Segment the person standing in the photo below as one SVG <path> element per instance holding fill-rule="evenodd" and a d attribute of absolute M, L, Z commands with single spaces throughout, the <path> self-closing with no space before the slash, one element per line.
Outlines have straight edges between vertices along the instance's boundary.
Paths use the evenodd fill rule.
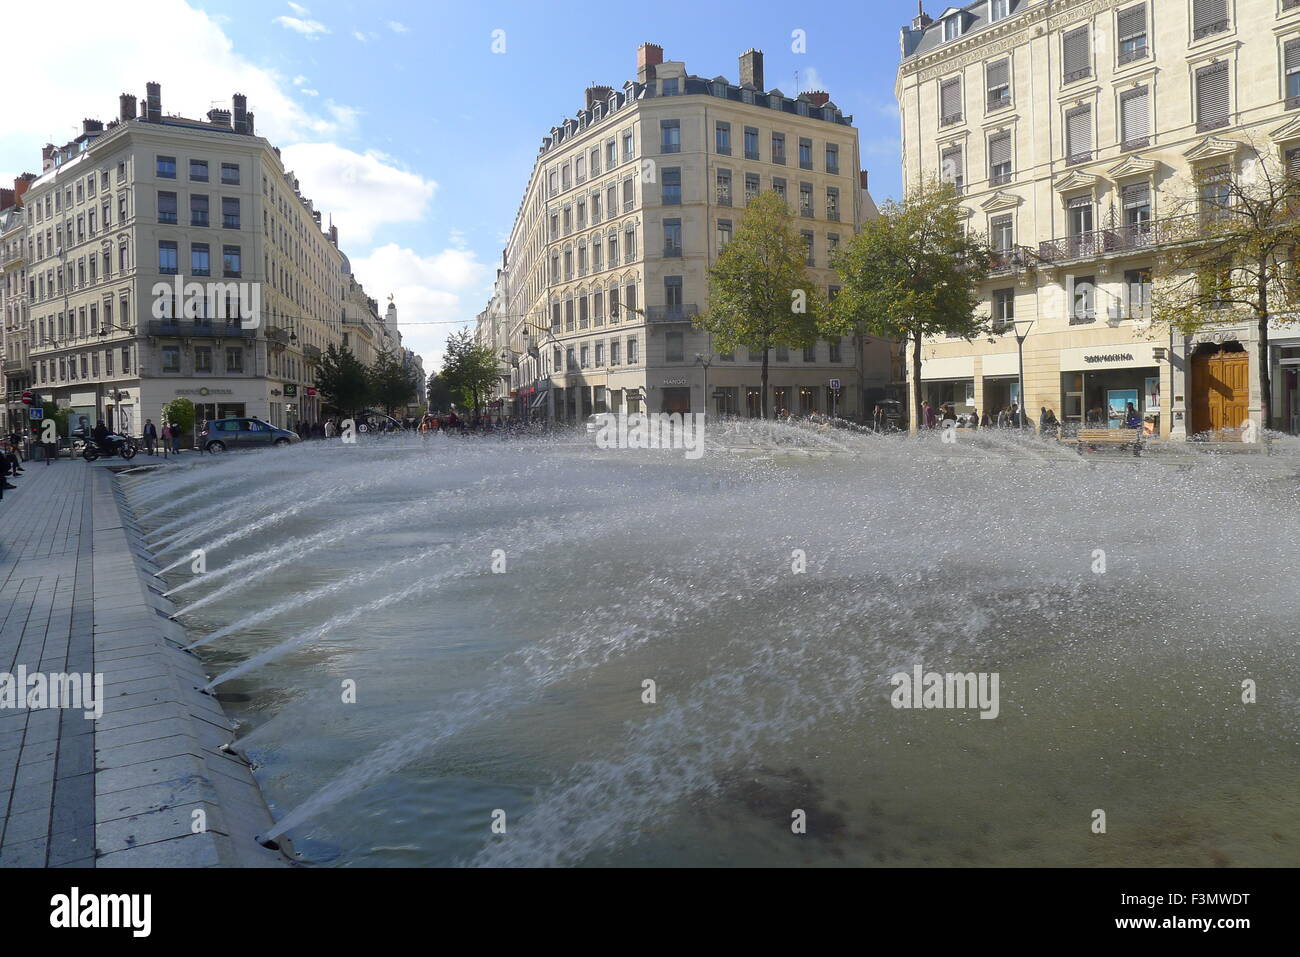
<path fill-rule="evenodd" d="M 151 456 L 156 455 L 157 437 L 158 439 L 157 430 L 151 419 L 146 418 L 142 433 L 146 448 L 146 452 Z"/>
<path fill-rule="evenodd" d="M 180 452 L 181 431 L 178 425 L 174 423 L 170 425 L 169 436 L 172 454 L 178 456 Z"/>
<path fill-rule="evenodd" d="M 928 430 L 932 430 L 935 426 L 936 418 L 934 410 L 930 403 L 927 400 L 922 402 L 922 415 L 923 427 Z"/>

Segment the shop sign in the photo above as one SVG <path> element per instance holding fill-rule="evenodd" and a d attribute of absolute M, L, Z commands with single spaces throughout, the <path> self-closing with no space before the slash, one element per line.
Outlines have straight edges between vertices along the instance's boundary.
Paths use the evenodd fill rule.
<path fill-rule="evenodd" d="M 285 384 L 283 393 L 285 397 L 296 397 L 298 393 L 297 392 L 297 384 Z"/>
<path fill-rule="evenodd" d="M 201 387 L 196 389 L 176 389 L 174 393 L 178 396 L 198 395 L 198 396 L 221 395 L 232 395 L 234 390 L 227 388 L 221 388 Z"/>
<path fill-rule="evenodd" d="M 1096 363 L 1131 362 L 1136 361 L 1133 353 L 1126 353 L 1114 352 L 1089 355 L 1084 355 L 1084 361 L 1091 364 Z"/>
<path fill-rule="evenodd" d="M 669 379 L 664 379 L 662 383 L 663 387 L 683 386 L 688 385 L 687 380 L 683 378 L 673 378 Z"/>

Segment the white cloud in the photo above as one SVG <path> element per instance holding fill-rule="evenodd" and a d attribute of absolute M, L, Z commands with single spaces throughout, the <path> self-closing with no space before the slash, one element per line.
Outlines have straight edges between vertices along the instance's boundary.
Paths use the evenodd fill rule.
<path fill-rule="evenodd" d="M 305 16 L 309 14 L 310 10 L 304 6 L 289 0 L 288 5 L 293 12 L 300 16 Z"/>
<path fill-rule="evenodd" d="M 227 102 L 236 91 L 248 95 L 249 108 L 256 113 L 257 132 L 278 144 L 331 137 L 349 132 L 357 113 L 336 103 L 319 112 L 307 110 L 292 93 L 291 79 L 273 69 L 256 65 L 239 54 L 216 19 L 177 0 L 155 0 L 151 15 L 168 25 L 169 43 L 157 44 L 156 37 L 123 20 L 105 35 L 100 6 L 85 0 L 72 0 L 61 21 L 59 49 L 64 69 L 49 70 L 39 43 L 11 44 L 6 65 L 18 76 L 41 76 L 41 109 L 7 110 L 0 131 L 0 170 L 10 175 L 25 170 L 39 171 L 39 147 L 50 139 L 64 144 L 80 132 L 80 118 L 115 119 L 118 113 L 117 93 L 130 92 L 142 97 L 146 80 L 161 82 L 163 112 L 202 119 L 214 100 Z M 102 56 L 107 47 L 114 51 L 111 57 Z"/>
<path fill-rule="evenodd" d="M 359 42 L 364 44 L 379 38 L 375 32 L 365 33 L 359 30 L 353 30 L 352 33 L 353 37 Z"/>
<path fill-rule="evenodd" d="M 367 243 L 387 224 L 418 221 L 423 218 L 437 188 L 435 182 L 393 165 L 390 158 L 373 150 L 362 154 L 331 143 L 315 143 L 287 146 L 282 153 L 284 163 L 299 178 L 303 192 L 311 197 L 317 208 L 332 216 L 341 233 L 341 243 L 344 249 Z"/>
<path fill-rule="evenodd" d="M 314 38 L 316 34 L 322 34 L 331 32 L 326 26 L 318 21 L 285 16 L 274 17 L 274 22 L 288 29 L 299 33 L 310 38 Z"/>
<path fill-rule="evenodd" d="M 410 32 L 410 28 L 398 21 L 387 21 L 387 26 L 392 32 L 400 34 Z"/>
<path fill-rule="evenodd" d="M 481 308 L 480 298 L 487 298 L 483 288 L 491 271 L 468 250 L 449 248 L 430 256 L 423 256 L 408 248 L 391 243 L 376 248 L 368 257 L 352 259 L 353 272 L 369 294 L 379 301 L 382 314 L 390 294 L 394 295 L 404 345 L 423 356 L 426 374 L 440 369 L 447 334 L 456 329 L 456 325 L 432 323 L 459 320 L 470 321 Z"/>

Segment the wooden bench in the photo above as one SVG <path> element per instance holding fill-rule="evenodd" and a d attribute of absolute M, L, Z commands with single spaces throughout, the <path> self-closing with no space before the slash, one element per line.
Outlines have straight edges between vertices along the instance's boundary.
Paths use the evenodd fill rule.
<path fill-rule="evenodd" d="M 1121 450 L 1131 447 L 1136 455 L 1140 455 L 1144 437 L 1140 429 L 1119 429 L 1085 428 L 1078 431 L 1074 438 L 1080 455 L 1087 449 L 1095 451 L 1100 448 L 1109 447 Z"/>

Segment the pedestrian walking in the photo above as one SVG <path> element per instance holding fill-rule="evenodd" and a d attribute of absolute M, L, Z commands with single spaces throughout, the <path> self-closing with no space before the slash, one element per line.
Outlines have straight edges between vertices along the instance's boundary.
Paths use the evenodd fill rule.
<path fill-rule="evenodd" d="M 172 454 L 178 456 L 180 452 L 181 430 L 174 422 L 170 427 L 169 432 L 169 436 Z"/>
<path fill-rule="evenodd" d="M 158 438 L 156 426 L 152 423 L 151 419 L 146 418 L 142 433 L 147 453 L 151 456 L 156 455 L 157 438 Z"/>

